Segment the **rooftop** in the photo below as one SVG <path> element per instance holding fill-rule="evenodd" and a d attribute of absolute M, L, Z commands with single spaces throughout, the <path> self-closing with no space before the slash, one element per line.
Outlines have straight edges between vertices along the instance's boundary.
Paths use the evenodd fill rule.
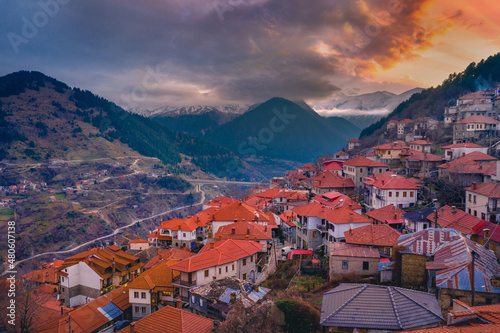
<path fill-rule="evenodd" d="M 380 258 L 380 254 L 378 250 L 372 247 L 362 246 L 353 245 L 342 242 L 332 242 L 330 252 L 331 256 L 353 257 L 372 258 Z"/>
<path fill-rule="evenodd" d="M 383 173 L 369 177 L 365 177 L 364 183 L 369 186 L 373 186 L 382 189 L 401 189 L 416 190 L 420 188 L 414 181 L 405 177 L 394 173 L 389 171 Z"/>
<path fill-rule="evenodd" d="M 387 168 L 388 166 L 385 164 L 371 160 L 367 158 L 362 156 L 358 156 L 344 162 L 344 166 L 345 165 L 360 167 L 362 166 L 367 167 L 383 167 Z"/>
<path fill-rule="evenodd" d="M 398 239 L 401 235 L 401 233 L 390 226 L 386 224 L 371 224 L 366 226 L 355 228 L 344 232 L 345 238 L 346 243 L 351 244 L 365 245 L 372 246 L 391 246 L 397 245 Z"/>
<path fill-rule="evenodd" d="M 378 209 L 372 210 L 366 213 L 365 214 L 370 217 L 377 221 L 384 223 L 388 220 L 393 219 L 401 219 L 403 216 L 405 212 L 391 204 L 380 208 Z"/>

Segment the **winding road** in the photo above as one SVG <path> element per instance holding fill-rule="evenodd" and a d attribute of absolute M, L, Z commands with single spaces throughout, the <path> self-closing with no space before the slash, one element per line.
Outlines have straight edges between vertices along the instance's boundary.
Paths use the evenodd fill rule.
<path fill-rule="evenodd" d="M 46 252 L 37 254 L 30 257 L 15 262 L 14 266 L 33 259 L 46 255 L 65 254 L 70 253 L 85 247 L 93 243 L 116 235 L 123 230 L 129 228 L 137 223 L 164 215 L 170 213 L 174 211 L 183 209 L 198 205 L 202 205 L 205 200 L 205 194 L 200 185 L 197 189 L 201 194 L 201 197 L 198 203 L 183 206 L 174 208 L 145 218 L 137 219 L 133 220 L 128 224 L 124 226 L 120 227 L 116 229 L 111 233 L 107 235 L 96 238 L 90 241 L 86 242 L 67 250 L 53 251 Z M 12 271 L 12 268 L 7 268 L 1 275 L 5 275 L 8 271 Z"/>

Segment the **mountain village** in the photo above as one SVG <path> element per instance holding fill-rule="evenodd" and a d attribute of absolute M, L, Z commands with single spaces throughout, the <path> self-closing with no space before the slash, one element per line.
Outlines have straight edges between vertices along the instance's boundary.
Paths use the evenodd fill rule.
<path fill-rule="evenodd" d="M 386 128 L 386 141 L 372 147 L 364 147 L 359 139 L 350 139 L 343 150 L 273 178 L 268 186 L 252 188 L 243 198 L 219 197 L 204 203 L 201 211 L 183 218 L 161 220 L 145 239 L 130 239 L 117 233 L 106 246 L 86 248 L 63 259 L 44 263 L 36 270 L 23 275 L 21 279 L 33 283 L 31 295 L 39 300 L 32 319 L 32 332 L 158 332 L 166 325 L 180 332 L 231 331 L 229 324 L 236 316 L 263 308 L 277 327 L 284 325 L 294 313 L 282 307 L 284 291 L 294 289 L 303 296 L 314 289 L 318 297 L 309 304 L 317 314 L 308 330 L 334 332 L 500 332 L 500 208 L 500 162 L 497 158 L 500 140 L 500 96 L 497 89 L 466 94 L 458 98 L 456 105 L 445 108 L 443 123 L 427 117 L 389 121 Z M 52 191 L 45 183 L 22 182 L 3 187 L 0 205 L 11 208 L 16 202 L 9 197 L 24 191 Z M 104 171 L 88 171 L 69 191 L 81 192 L 88 183 L 100 181 L 108 174 Z M 453 130 L 453 140 L 441 146 L 433 142 L 427 134 L 439 128 Z M 442 188 L 432 188 L 430 181 L 441 180 Z"/>

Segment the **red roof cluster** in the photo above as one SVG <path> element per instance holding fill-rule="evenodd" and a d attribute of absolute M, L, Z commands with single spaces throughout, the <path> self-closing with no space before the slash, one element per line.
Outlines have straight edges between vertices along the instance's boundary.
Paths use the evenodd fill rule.
<path fill-rule="evenodd" d="M 464 190 L 486 196 L 489 198 L 500 198 L 500 183 L 494 182 L 489 182 L 491 183 L 487 183 L 479 184 L 480 185 L 473 184 L 472 186 L 464 188 Z"/>
<path fill-rule="evenodd" d="M 363 215 L 357 213 L 353 211 L 348 206 L 344 206 L 336 208 L 330 208 L 326 206 L 316 202 L 310 203 L 293 209 L 293 212 L 299 215 L 304 216 L 315 216 L 320 218 L 325 219 L 334 224 L 355 223 L 370 223 L 373 221 L 371 219 Z"/>
<path fill-rule="evenodd" d="M 207 243 L 198 254 L 175 264 L 170 267 L 174 270 L 185 272 L 192 272 L 211 267 L 231 262 L 247 257 L 260 251 L 264 245 L 256 242 L 229 239 L 222 241 Z"/>
<path fill-rule="evenodd" d="M 500 121 L 497 120 L 489 117 L 483 116 L 475 115 L 470 117 L 469 117 L 456 122 L 454 123 L 457 124 L 463 124 L 476 123 L 495 124 L 500 124 Z"/>
<path fill-rule="evenodd" d="M 441 149 L 446 149 L 465 148 L 487 148 L 480 145 L 473 143 L 456 143 L 458 144 L 453 144 L 445 146 L 442 146 Z"/>
<path fill-rule="evenodd" d="M 215 239 L 225 240 L 229 239 L 242 240 L 252 240 L 256 241 L 267 240 L 272 240 L 272 229 L 266 226 L 252 222 L 238 222 L 220 227 L 215 235 Z"/>
<path fill-rule="evenodd" d="M 319 196 L 314 197 L 313 200 L 331 208 L 337 208 L 345 206 L 351 207 L 349 208 L 353 210 L 359 209 L 363 208 L 355 201 L 348 196 L 335 191 L 331 191 L 323 194 Z"/>
<path fill-rule="evenodd" d="M 343 162 L 334 160 L 329 160 L 331 161 L 326 161 L 323 163 L 322 170 L 343 170 Z"/>
<path fill-rule="evenodd" d="M 338 256 L 345 257 L 343 256 L 351 257 L 374 258 L 380 258 L 380 254 L 378 250 L 372 247 L 360 246 L 353 245 L 341 242 L 335 242 L 331 244 L 330 254 L 333 256 Z"/>
<path fill-rule="evenodd" d="M 474 227 L 478 225 L 482 220 L 474 216 L 456 208 L 446 205 L 439 209 L 438 208 L 437 220 L 434 212 L 426 218 L 431 221 L 435 221 L 444 228 L 452 228 L 456 230 L 470 235 L 474 234 Z"/>
<path fill-rule="evenodd" d="M 393 228 L 386 224 L 373 224 L 349 230 L 344 232 L 345 239 L 346 243 L 361 245 L 376 246 L 391 246 L 397 245 L 398 239 L 401 235 L 401 233 Z"/>
<path fill-rule="evenodd" d="M 311 178 L 311 185 L 315 187 L 322 188 L 351 188 L 356 186 L 352 179 L 343 177 L 332 171 L 325 171 Z"/>
<path fill-rule="evenodd" d="M 362 156 L 358 156 L 358 157 L 353 158 L 344 162 L 344 165 L 346 165 L 358 167 L 383 167 L 387 168 L 388 166 L 385 164 L 371 160 L 367 158 Z"/>
<path fill-rule="evenodd" d="M 380 150 L 397 150 L 408 149 L 411 147 L 408 147 L 404 141 L 397 140 L 395 141 L 390 143 L 384 144 L 374 147 L 373 148 L 373 149 Z"/>
<path fill-rule="evenodd" d="M 382 223 L 386 223 L 388 219 L 389 220 L 396 219 L 402 219 L 405 212 L 391 204 L 371 211 L 366 213 L 366 215 Z"/>
<path fill-rule="evenodd" d="M 372 177 L 365 177 L 366 181 L 363 182 L 369 186 L 373 186 L 382 189 L 419 189 L 420 186 L 416 184 L 413 180 L 409 179 L 397 174 L 388 171 L 383 173 L 371 176 Z"/>

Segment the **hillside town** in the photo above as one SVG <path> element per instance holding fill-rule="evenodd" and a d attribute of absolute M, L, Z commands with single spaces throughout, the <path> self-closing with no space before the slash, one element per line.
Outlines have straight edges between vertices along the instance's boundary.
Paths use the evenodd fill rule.
<path fill-rule="evenodd" d="M 241 197 L 218 197 L 204 203 L 200 211 L 189 216 L 162 220 L 144 239 L 115 235 L 107 246 L 86 248 L 65 258 L 44 263 L 36 270 L 23 275 L 21 280 L 33 283 L 29 293 L 38 303 L 32 319 L 32 332 L 109 332 L 142 333 L 163 331 L 165 326 L 174 327 L 176 332 L 229 332 L 236 317 L 266 309 L 273 325 L 284 326 L 294 314 L 283 302 L 306 303 L 318 316 L 307 316 L 313 322 L 306 331 L 351 332 L 500 332 L 500 201 L 500 161 L 496 156 L 500 141 L 500 95 L 497 90 L 465 94 L 444 110 L 443 122 L 430 118 L 392 120 L 387 123 L 384 142 L 368 148 L 357 138 L 347 141 L 344 149 L 273 178 L 266 187 L 254 187 Z M 0 189 L 5 194 L 1 206 L 10 206 L 9 192 L 37 190 L 50 191 L 45 183 L 22 182 Z M 80 192 L 88 183 L 101 180 L 107 175 L 104 170 L 88 172 L 73 189 Z M 431 132 L 452 129 L 452 141 L 433 143 Z"/>

